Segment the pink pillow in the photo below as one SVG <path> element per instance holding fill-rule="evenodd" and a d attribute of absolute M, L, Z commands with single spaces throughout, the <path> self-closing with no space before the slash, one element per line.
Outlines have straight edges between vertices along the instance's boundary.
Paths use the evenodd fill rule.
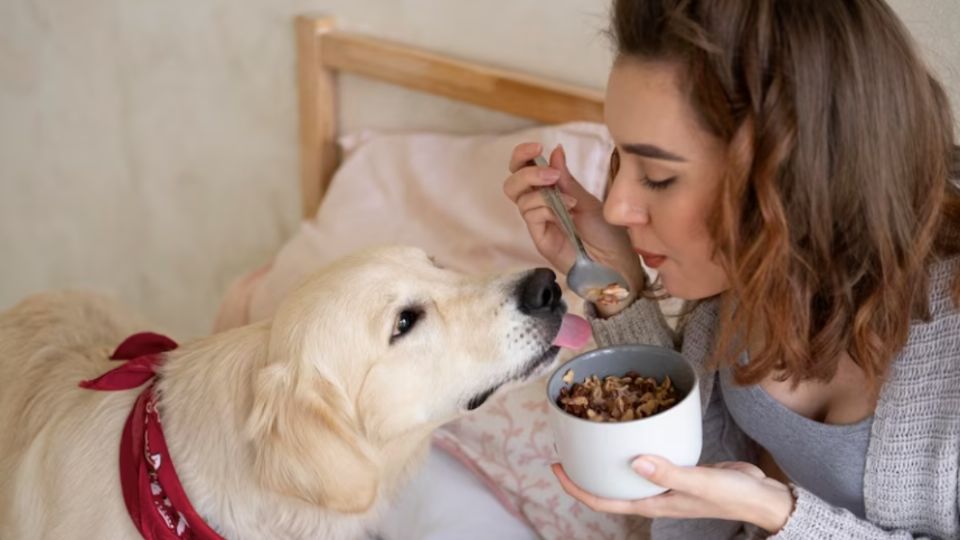
<path fill-rule="evenodd" d="M 249 307 L 251 321 L 267 316 L 285 294 L 311 270 L 360 248 L 381 244 L 412 244 L 423 248 L 448 267 L 470 272 L 496 272 L 511 268 L 541 266 L 545 264 L 535 250 L 518 213 L 502 191 L 502 183 L 507 175 L 507 161 L 514 145 L 527 141 L 541 141 L 548 150 L 563 142 L 570 168 L 592 192 L 600 193 L 604 187 L 611 144 L 604 126 L 590 123 L 575 123 L 552 127 L 536 127 L 504 135 L 454 135 L 430 133 L 379 134 L 367 132 L 341 139 L 345 156 L 314 219 L 303 222 L 300 230 L 279 252 L 262 285 L 254 290 Z"/>

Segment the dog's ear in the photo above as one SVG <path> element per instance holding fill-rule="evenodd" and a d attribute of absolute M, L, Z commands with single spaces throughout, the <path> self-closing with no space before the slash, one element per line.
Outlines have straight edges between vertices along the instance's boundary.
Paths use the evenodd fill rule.
<path fill-rule="evenodd" d="M 336 383 L 312 373 L 299 378 L 292 365 L 275 362 L 261 369 L 256 378 L 253 405 L 247 426 L 256 454 L 256 471 L 262 485 L 276 492 L 301 499 L 313 504 L 345 513 L 359 513 L 368 510 L 376 500 L 379 488 L 380 471 L 368 444 L 362 436 L 350 402 Z"/>

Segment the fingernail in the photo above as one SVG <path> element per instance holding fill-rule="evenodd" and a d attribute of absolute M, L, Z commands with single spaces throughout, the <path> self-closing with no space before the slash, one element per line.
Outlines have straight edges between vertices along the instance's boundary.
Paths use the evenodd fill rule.
<path fill-rule="evenodd" d="M 561 199 L 564 203 L 567 208 L 571 208 L 575 205 L 577 201 L 575 198 L 561 193 L 560 195 Z"/>
<path fill-rule="evenodd" d="M 560 176 L 560 172 L 553 169 L 543 169 L 539 171 L 539 177 L 544 180 L 552 181 L 559 180 Z"/>
<path fill-rule="evenodd" d="M 565 150 L 562 144 L 558 144 L 557 147 L 559 150 L 561 155 L 565 157 Z"/>
<path fill-rule="evenodd" d="M 633 461 L 633 469 L 639 474 L 645 476 L 650 476 L 655 472 L 656 468 L 654 464 L 648 460 L 641 458 Z"/>

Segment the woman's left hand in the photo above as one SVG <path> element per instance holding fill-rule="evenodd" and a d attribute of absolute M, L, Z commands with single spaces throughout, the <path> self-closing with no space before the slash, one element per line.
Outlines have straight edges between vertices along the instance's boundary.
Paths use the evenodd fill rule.
<path fill-rule="evenodd" d="M 718 518 L 752 523 L 770 532 L 777 532 L 784 526 L 793 510 L 794 498 L 788 486 L 765 475 L 759 467 L 746 462 L 726 462 L 707 466 L 681 467 L 655 456 L 643 456 L 633 461 L 633 469 L 647 480 L 671 490 L 659 495 L 639 500 L 620 500 L 601 498 L 582 490 L 571 481 L 559 463 L 551 466 L 565 491 L 595 511 L 608 513 L 633 514 L 654 518 Z"/>

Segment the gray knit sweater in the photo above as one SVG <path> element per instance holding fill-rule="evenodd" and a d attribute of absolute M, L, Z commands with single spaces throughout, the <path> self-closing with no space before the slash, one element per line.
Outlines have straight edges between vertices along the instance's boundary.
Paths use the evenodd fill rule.
<path fill-rule="evenodd" d="M 875 413 L 864 474 L 865 521 L 842 508 L 832 506 L 799 486 L 791 486 L 796 498 L 795 508 L 784 528 L 771 539 L 801 539 L 960 538 L 958 479 L 960 455 L 960 313 L 949 298 L 952 278 L 960 268 L 960 256 L 937 264 L 931 269 L 930 292 L 931 320 L 913 322 L 905 348 L 898 354 L 883 385 Z M 723 404 L 721 392 L 715 390 L 718 374 L 704 370 L 717 324 L 717 301 L 702 301 L 689 317 L 680 342 L 680 352 L 701 370 L 704 438 L 701 463 L 735 460 L 755 461 L 755 450 L 752 442 L 739 430 Z M 609 320 L 590 317 L 597 343 L 601 346 L 624 343 L 646 343 L 675 347 L 675 338 L 654 301 L 640 300 Z M 728 521 L 655 519 L 652 528 L 653 539 L 699 539 L 730 538 L 743 533 L 743 524 Z"/>

